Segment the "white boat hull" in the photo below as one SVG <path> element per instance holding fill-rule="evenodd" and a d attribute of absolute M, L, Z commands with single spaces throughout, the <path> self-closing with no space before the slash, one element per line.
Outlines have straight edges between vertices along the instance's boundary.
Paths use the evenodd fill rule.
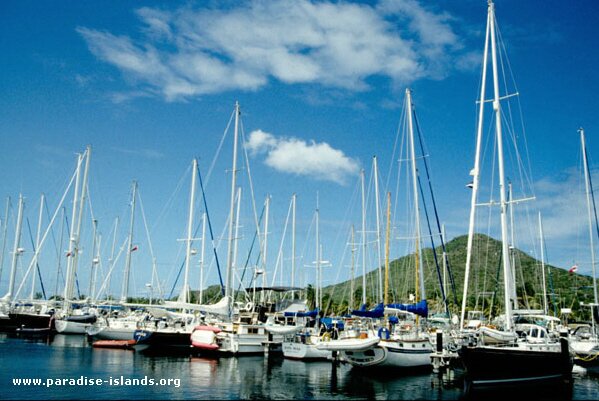
<path fill-rule="evenodd" d="M 310 360 L 321 359 L 328 359 L 332 356 L 332 352 L 327 350 L 321 350 L 316 347 L 316 344 L 305 344 L 297 342 L 289 342 L 285 341 L 282 345 L 282 351 L 285 358 L 294 359 Z"/>
<path fill-rule="evenodd" d="M 428 340 L 422 340 L 410 341 L 392 340 L 379 342 L 378 345 L 370 349 L 359 351 L 343 351 L 340 356 L 347 362 L 354 366 L 361 367 L 372 367 L 376 366 L 398 368 L 424 368 L 432 366 L 431 358 L 432 346 Z"/>
<path fill-rule="evenodd" d="M 55 322 L 55 327 L 57 332 L 63 334 L 86 334 L 86 329 L 93 325 L 90 323 L 86 323 L 74 322 L 61 319 L 57 319 Z"/>

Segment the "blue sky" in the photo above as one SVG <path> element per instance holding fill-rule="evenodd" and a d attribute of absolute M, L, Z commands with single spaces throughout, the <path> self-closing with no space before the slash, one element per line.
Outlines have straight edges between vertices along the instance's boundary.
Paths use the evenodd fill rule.
<path fill-rule="evenodd" d="M 209 2 L 11 2 L 0 3 L 1 96 L 0 101 L 0 191 L 3 218 L 5 197 L 12 197 L 13 208 L 0 287 L 6 289 L 18 193 L 26 197 L 26 215 L 35 234 L 39 196 L 44 191 L 52 213 L 75 166 L 75 154 L 92 145 L 89 191 L 102 238 L 102 258 L 109 258 L 113 219 L 120 216 L 119 243 L 125 238 L 131 181 L 137 179 L 161 279 L 169 292 L 182 259 L 181 245 L 186 232 L 191 160 L 197 156 L 203 174 L 207 174 L 237 100 L 240 104 L 257 207 L 261 208 L 267 194 L 272 195 L 268 247 L 267 269 L 271 280 L 292 193 L 297 193 L 297 264 L 304 282 L 313 282 L 313 269 L 303 267 L 314 260 L 312 216 L 319 196 L 323 257 L 333 264 L 324 274 L 325 285 L 348 277 L 347 243 L 350 223 L 360 226 L 359 170 L 365 168 L 369 193 L 368 232 L 374 229 L 371 180 L 372 155 L 378 157 L 382 185 L 387 182 L 406 89 L 410 86 L 425 141 L 440 217 L 450 238 L 466 233 L 471 192 L 465 187 L 473 164 L 476 111 L 486 16 L 486 1 L 419 1 L 368 2 L 286 1 Z M 577 262 L 580 273 L 590 272 L 584 189 L 581 185 L 578 127 L 585 127 L 591 164 L 599 151 L 597 105 L 599 52 L 596 44 L 598 5 L 592 0 L 576 1 L 497 1 L 497 18 L 520 97 L 532 181 L 537 202 L 529 208 L 543 212 L 549 262 L 566 268 Z M 232 133 L 230 129 L 207 185 L 207 199 L 215 234 L 220 237 L 228 212 Z M 144 283 L 149 282 L 150 259 L 141 216 L 137 216 L 134 236 L 140 250 L 133 257 L 132 293 L 145 295 Z M 239 265 L 244 261 L 254 228 L 246 169 L 239 174 L 243 192 Z M 83 230 L 80 280 L 87 283 L 91 229 L 88 210 Z M 41 268 L 47 287 L 55 287 L 54 249 L 47 249 Z M 24 230 L 22 266 L 32 256 L 28 229 Z M 516 244 L 531 252 L 534 240 L 524 239 L 524 229 Z M 391 245 L 392 258 L 408 252 L 403 245 Z M 285 238 L 283 259 L 290 257 L 290 227 Z M 207 283 L 217 283 L 215 268 L 210 268 Z M 222 265 L 226 259 L 225 243 L 218 251 Z M 191 280 L 198 282 L 197 255 Z M 368 266 L 376 265 L 370 249 Z"/>

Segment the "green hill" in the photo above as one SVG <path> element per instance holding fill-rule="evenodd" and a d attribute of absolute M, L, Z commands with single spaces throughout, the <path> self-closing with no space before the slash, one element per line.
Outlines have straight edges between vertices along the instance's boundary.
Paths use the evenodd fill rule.
<path fill-rule="evenodd" d="M 473 243 L 473 253 L 469 283 L 468 308 L 497 312 L 503 308 L 503 274 L 501 266 L 501 243 L 485 235 L 476 234 Z M 549 310 L 559 316 L 560 308 L 571 308 L 573 313 L 569 320 L 582 318 L 590 312 L 588 308 L 581 309 L 580 302 L 592 302 L 593 293 L 591 277 L 571 273 L 555 266 L 545 265 Z M 542 309 L 543 289 L 542 285 L 541 262 L 519 250 L 512 250 L 516 268 L 517 291 L 520 308 Z M 447 255 L 455 286 L 455 297 L 450 284 L 449 274 L 446 277 L 447 287 L 445 291 L 449 299 L 451 312 L 459 314 L 461 306 L 466 258 L 467 236 L 459 236 L 446 244 Z M 409 302 L 409 294 L 414 294 L 416 280 L 414 263 L 415 259 L 414 254 L 390 261 L 389 284 L 389 300 L 393 302 Z M 430 310 L 442 312 L 443 308 L 439 280 L 432 248 L 423 249 L 425 280 L 425 288 Z M 327 313 L 343 313 L 348 311 L 350 282 L 346 281 L 323 288 L 323 305 L 326 305 Z M 366 274 L 367 304 L 372 305 L 378 301 L 375 291 L 378 286 L 378 272 L 374 270 Z M 362 275 L 354 279 L 355 287 L 353 307 L 358 308 L 362 299 Z M 440 246 L 436 250 L 439 263 L 442 264 L 442 250 Z"/>

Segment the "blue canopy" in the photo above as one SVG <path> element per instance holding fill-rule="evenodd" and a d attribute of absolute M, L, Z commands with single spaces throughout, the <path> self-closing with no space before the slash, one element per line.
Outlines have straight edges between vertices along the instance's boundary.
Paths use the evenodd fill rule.
<path fill-rule="evenodd" d="M 284 312 L 284 316 L 287 317 L 309 317 L 314 318 L 318 316 L 319 310 L 318 308 L 313 310 L 305 312 Z"/>
<path fill-rule="evenodd" d="M 366 310 L 366 306 L 363 304 L 359 310 L 352 310 L 352 315 L 362 317 L 379 318 L 384 316 L 384 307 L 383 303 L 379 303 L 381 304 L 377 304 L 375 308 L 371 310 Z"/>
<path fill-rule="evenodd" d="M 402 310 L 416 314 L 423 317 L 428 317 L 428 308 L 426 299 L 414 304 L 388 304 L 387 307 Z"/>
<path fill-rule="evenodd" d="M 320 319 L 320 323 L 326 327 L 329 330 L 335 327 L 340 330 L 344 330 L 344 325 L 343 321 L 339 318 L 329 317 L 324 317 Z"/>

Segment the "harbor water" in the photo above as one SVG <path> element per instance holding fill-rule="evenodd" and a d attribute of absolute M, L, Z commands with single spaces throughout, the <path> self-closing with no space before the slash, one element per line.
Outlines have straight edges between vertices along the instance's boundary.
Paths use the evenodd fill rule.
<path fill-rule="evenodd" d="M 451 377 L 429 372 L 408 375 L 400 372 L 367 372 L 342 364 L 336 365 L 329 361 L 311 362 L 288 360 L 279 355 L 209 358 L 167 355 L 147 355 L 128 350 L 92 348 L 85 336 L 54 335 L 48 338 L 20 338 L 13 335 L 0 334 L 0 399 L 273 399 L 333 399 L 338 400 L 361 399 L 421 399 L 450 400 L 479 398 L 476 393 L 464 393 L 463 380 L 458 373 Z M 540 386 L 506 389 L 479 394 L 481 399 L 531 396 L 535 399 L 599 399 L 599 376 L 577 368 L 573 374 L 573 386 L 557 391 Z"/>

